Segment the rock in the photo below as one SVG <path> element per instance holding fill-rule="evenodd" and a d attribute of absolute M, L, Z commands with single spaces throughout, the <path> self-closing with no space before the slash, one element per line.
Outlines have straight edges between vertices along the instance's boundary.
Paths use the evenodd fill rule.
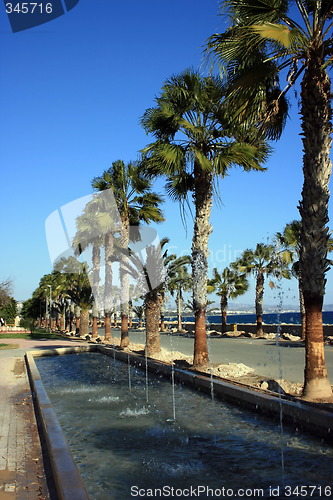
<path fill-rule="evenodd" d="M 212 336 L 219 336 L 220 334 L 221 333 L 215 330 L 208 330 L 207 333 L 207 335 Z"/>
<path fill-rule="evenodd" d="M 251 368 L 242 363 L 229 363 L 227 364 L 222 364 L 213 370 L 213 374 L 225 378 L 231 377 L 234 378 L 238 378 L 249 373 L 252 373 L 254 370 Z"/>
<path fill-rule="evenodd" d="M 283 335 L 282 333 L 282 338 L 286 340 L 294 341 L 298 341 L 300 340 L 300 336 L 296 336 L 289 333 L 284 333 Z"/>
<path fill-rule="evenodd" d="M 249 332 L 243 331 L 244 332 L 239 332 L 241 337 L 252 338 L 255 336 L 255 335 Z"/>
<path fill-rule="evenodd" d="M 261 389 L 266 390 L 277 393 L 282 394 L 286 394 L 284 390 L 278 382 L 272 379 L 267 379 L 263 381 L 260 386 Z"/>

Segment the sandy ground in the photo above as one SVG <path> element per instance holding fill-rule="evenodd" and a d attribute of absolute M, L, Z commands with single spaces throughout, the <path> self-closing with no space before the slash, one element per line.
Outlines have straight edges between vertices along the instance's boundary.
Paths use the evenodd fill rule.
<path fill-rule="evenodd" d="M 228 363 L 226 364 L 211 364 L 207 369 L 203 369 L 204 372 L 225 379 L 230 380 L 254 387 L 297 396 L 301 395 L 303 385 L 299 383 L 294 383 L 281 379 L 273 380 L 259 375 L 255 373 L 254 369 L 242 363 Z M 172 351 L 162 348 L 160 353 L 154 355 L 154 359 L 169 363 L 173 363 L 178 366 L 185 366 L 190 367 L 194 358 L 178 351 Z M 144 344 L 138 344 L 131 342 L 128 347 L 124 351 L 140 353 L 144 351 Z M 112 345 L 120 346 L 120 338 L 112 337 Z"/>

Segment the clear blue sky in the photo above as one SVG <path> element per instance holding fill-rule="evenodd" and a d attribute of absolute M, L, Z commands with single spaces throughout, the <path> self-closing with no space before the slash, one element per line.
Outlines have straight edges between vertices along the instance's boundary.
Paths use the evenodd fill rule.
<path fill-rule="evenodd" d="M 90 181 L 118 159 L 126 161 L 137 159 L 138 151 L 150 141 L 139 124 L 139 117 L 152 105 L 165 79 L 189 66 L 199 67 L 203 60 L 202 52 L 205 40 L 213 33 L 224 31 L 224 19 L 218 17 L 218 0 L 150 0 L 117 2 L 110 0 L 80 0 L 77 6 L 65 15 L 39 27 L 13 34 L 6 16 L 4 6 L 0 4 L 1 84 L 0 104 L 1 114 L 1 186 L 0 199 L 1 221 L 1 257 L 0 280 L 10 276 L 14 280 L 14 297 L 22 301 L 29 297 L 43 275 L 52 271 L 46 243 L 44 226 L 47 216 L 61 206 L 91 192 Z M 299 217 L 297 207 L 302 185 L 302 158 L 297 103 L 291 95 L 293 104 L 288 125 L 269 162 L 265 173 L 245 173 L 235 168 L 220 184 L 221 207 L 214 205 L 212 219 L 214 230 L 210 240 L 210 265 L 221 269 L 243 250 L 265 241 L 291 220 Z M 167 221 L 158 227 L 160 237 L 169 236 L 172 250 L 179 254 L 191 251 L 192 223 L 188 218 L 187 237 L 182 226 L 178 206 L 166 199 L 164 206 Z M 284 283 L 284 303 L 298 303 L 296 282 Z M 333 303 L 333 281 L 331 271 L 328 275 L 327 303 Z M 254 300 L 253 288 L 239 301 L 252 304 Z M 276 302 L 276 292 L 267 291 L 266 303 Z M 163 194 L 163 181 L 157 181 L 156 189 Z"/>

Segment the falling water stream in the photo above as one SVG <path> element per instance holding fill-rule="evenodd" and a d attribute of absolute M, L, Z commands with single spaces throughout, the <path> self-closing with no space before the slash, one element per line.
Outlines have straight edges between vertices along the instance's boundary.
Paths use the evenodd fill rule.
<path fill-rule="evenodd" d="M 35 361 L 45 386 L 92 500 L 128 500 L 132 498 L 162 498 L 151 491 L 165 487 L 177 489 L 177 498 L 191 498 L 184 489 L 204 487 L 213 490 L 215 495 L 202 493 L 199 498 L 222 498 L 222 487 L 237 493 L 240 488 L 250 490 L 259 489 L 263 491 L 261 498 L 270 498 L 269 491 L 273 488 L 282 488 L 281 469 L 280 430 L 276 424 L 258 415 L 214 399 L 178 384 L 174 384 L 174 396 L 170 390 L 170 381 L 157 376 L 146 377 L 145 371 L 131 366 L 130 389 L 128 365 L 98 353 L 83 353 L 40 358 Z M 324 486 L 331 485 L 333 450 L 319 440 L 294 432 L 285 426 L 284 433 L 284 484 L 293 486 L 308 485 Z M 174 399 L 177 406 L 177 415 L 174 421 Z M 145 493 L 139 496 L 137 488 L 141 488 Z M 149 387 L 149 401 L 147 401 L 147 383 Z M 234 498 L 246 497 L 235 493 Z M 214 430 L 211 426 L 214 411 Z"/>
<path fill-rule="evenodd" d="M 131 382 L 131 368 L 130 359 L 129 352 L 127 356 L 128 373 L 128 387 L 130 392 L 132 391 Z"/>
<path fill-rule="evenodd" d="M 149 401 L 149 384 L 148 367 L 148 361 L 147 354 L 147 350 L 145 347 L 145 376 L 146 398 L 146 402 L 148 405 Z"/>
<path fill-rule="evenodd" d="M 173 340 L 172 335 L 170 335 L 170 349 L 172 358 L 171 365 L 171 375 L 172 393 L 172 397 L 173 417 L 174 422 L 176 419 L 176 409 L 175 390 L 175 383 L 174 370 L 174 366 L 173 353 L 174 355 Z"/>

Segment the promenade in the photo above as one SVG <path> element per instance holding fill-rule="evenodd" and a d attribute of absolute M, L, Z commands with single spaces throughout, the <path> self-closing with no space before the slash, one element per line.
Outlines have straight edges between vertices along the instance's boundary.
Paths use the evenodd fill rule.
<path fill-rule="evenodd" d="M 23 355 L 29 350 L 50 349 L 86 345 L 86 342 L 78 340 L 44 340 L 4 339 L 4 343 L 19 344 L 19 349 L 0 350 L 0 500 L 57 500 L 48 464 L 44 460 L 34 410 L 31 392 Z M 210 355 L 213 363 L 243 363 L 253 368 L 255 372 L 271 378 L 279 374 L 286 380 L 301 381 L 304 367 L 304 347 L 287 343 L 280 348 L 273 342 L 249 339 L 210 339 L 209 344 Z M 171 351 L 179 351 L 189 355 L 193 352 L 193 339 L 177 336 L 161 335 L 161 343 L 164 348 Z M 329 375 L 333 381 L 333 346 L 326 346 L 326 353 Z M 131 342 L 144 343 L 144 332 L 132 331 L 130 335 Z M 119 337 L 119 330 L 113 329 L 111 334 L 115 337 Z"/>
<path fill-rule="evenodd" d="M 0 350 L 0 500 L 53 500 L 57 498 L 52 489 L 52 484 L 48 485 L 51 478 L 47 476 L 49 467 L 44 462 L 34 411 L 30 388 L 24 360 L 24 353 L 29 350 L 40 349 L 46 349 L 73 346 L 73 342 L 65 340 L 46 340 L 4 339 L 5 343 L 19 344 L 19 349 Z M 76 341 L 75 346 L 82 343 Z"/>

